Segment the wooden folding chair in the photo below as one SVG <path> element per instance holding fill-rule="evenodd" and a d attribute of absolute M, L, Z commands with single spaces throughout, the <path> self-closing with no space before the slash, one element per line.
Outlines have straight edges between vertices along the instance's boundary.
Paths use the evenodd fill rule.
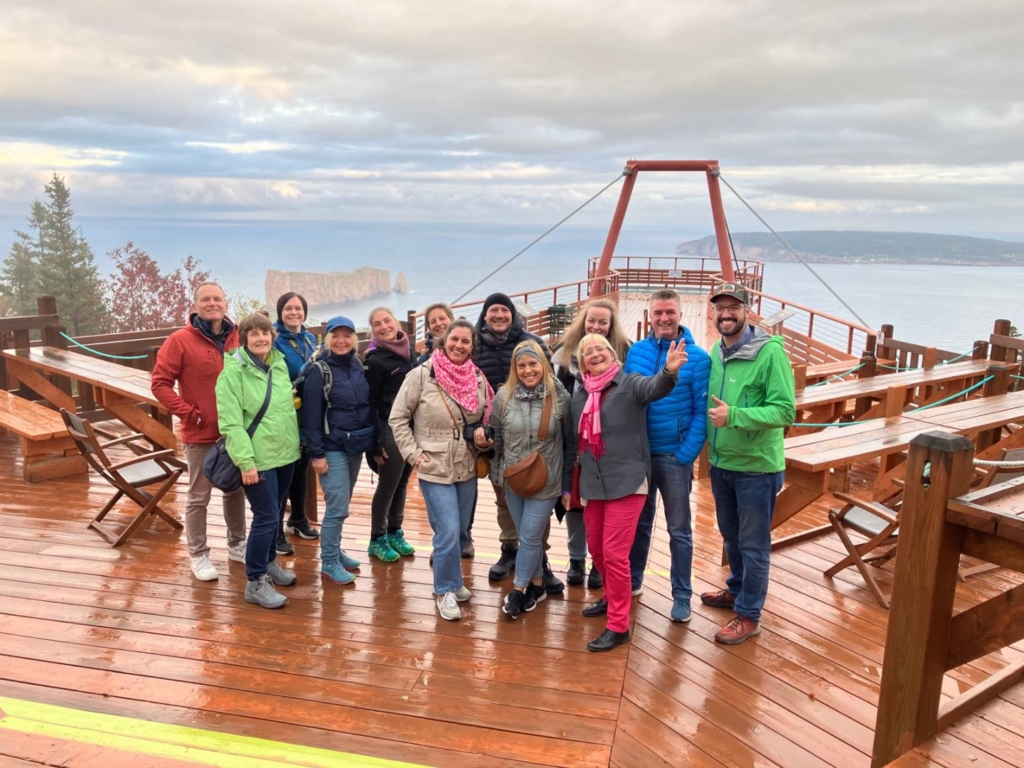
<path fill-rule="evenodd" d="M 971 490 L 979 490 L 1017 478 L 1024 474 L 1024 469 L 1008 469 L 996 467 L 983 468 L 984 474 L 980 482 Z M 968 577 L 999 568 L 999 566 L 991 563 L 983 563 L 978 565 L 960 568 L 958 574 L 960 580 L 965 581 Z M 1024 448 L 1015 448 L 1013 449 L 1002 449 L 996 460 L 1002 462 L 1024 462 Z"/>
<path fill-rule="evenodd" d="M 173 517 L 160 508 L 159 503 L 184 471 L 180 465 L 172 464 L 174 453 L 171 449 L 148 451 L 133 442 L 145 436 L 135 433 L 101 443 L 91 422 L 62 409 L 61 414 L 70 436 L 89 465 L 118 491 L 88 526 L 96 530 L 115 547 L 124 543 L 150 514 L 160 517 L 176 530 L 183 526 Z M 120 533 L 102 523 L 105 517 L 124 495 L 131 499 L 141 508 L 138 513 Z M 131 458 L 115 463 L 108 457 L 106 450 L 119 444 L 130 448 L 135 455 Z M 142 488 L 161 482 L 155 493 L 150 493 Z"/>
<path fill-rule="evenodd" d="M 824 572 L 825 577 L 833 578 L 839 572 L 852 565 L 856 566 L 873 595 L 882 607 L 889 608 L 890 600 L 882 591 L 868 565 L 879 566 L 895 556 L 899 524 L 899 502 L 891 508 L 878 502 L 861 499 L 842 492 L 835 492 L 835 497 L 846 504 L 841 510 L 829 510 L 828 518 L 848 553 L 846 557 Z M 848 532 L 849 528 L 868 539 L 859 545 L 855 545 Z M 870 554 L 880 548 L 886 548 L 876 554 Z"/>

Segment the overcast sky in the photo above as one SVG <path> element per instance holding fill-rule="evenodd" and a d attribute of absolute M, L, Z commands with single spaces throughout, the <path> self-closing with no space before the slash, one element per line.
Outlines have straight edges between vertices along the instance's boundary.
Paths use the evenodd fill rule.
<path fill-rule="evenodd" d="M 2 0 L 0 18 L 0 217 L 22 217 L 52 171 L 67 176 L 79 214 L 119 218 L 491 223 L 547 226 L 614 179 L 627 159 L 719 159 L 725 177 L 778 228 L 839 228 L 925 231 L 1024 238 L 1024 4 L 1019 0 L 945 1 L 856 0 L 644 0 L 307 1 L 119 0 Z M 711 231 L 704 178 L 640 176 L 629 220 Z M 734 230 L 757 228 L 727 193 L 727 207 Z M 600 222 L 605 225 L 617 188 L 601 200 Z"/>

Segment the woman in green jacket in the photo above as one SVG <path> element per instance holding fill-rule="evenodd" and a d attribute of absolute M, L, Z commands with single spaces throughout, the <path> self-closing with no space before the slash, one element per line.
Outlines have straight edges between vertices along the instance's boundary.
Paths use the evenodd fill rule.
<path fill-rule="evenodd" d="M 239 324 L 239 340 L 242 346 L 227 354 L 216 387 L 219 429 L 225 440 L 227 452 L 242 474 L 243 489 L 252 509 L 253 516 L 246 552 L 247 585 L 244 600 L 268 608 L 281 608 L 288 600 L 274 589 L 274 585 L 289 586 L 296 582 L 296 576 L 276 562 L 276 543 L 280 510 L 289 489 L 293 465 L 299 457 L 299 436 L 289 372 L 282 353 L 274 348 L 275 333 L 271 321 L 263 314 L 253 313 Z M 265 412 L 251 438 L 247 430 L 267 400 L 268 388 L 270 393 Z"/>

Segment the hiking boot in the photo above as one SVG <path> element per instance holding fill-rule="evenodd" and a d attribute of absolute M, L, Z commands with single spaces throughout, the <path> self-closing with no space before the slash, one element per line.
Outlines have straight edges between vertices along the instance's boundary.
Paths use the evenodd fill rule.
<path fill-rule="evenodd" d="M 596 567 L 592 565 L 589 574 L 587 585 L 587 589 L 599 589 L 603 588 L 603 579 Z"/>
<path fill-rule="evenodd" d="M 523 610 L 523 606 L 526 599 L 525 593 L 516 589 L 512 589 L 506 596 L 502 606 L 502 612 L 506 614 L 510 619 L 515 619 Z"/>
<path fill-rule="evenodd" d="M 297 535 L 302 538 L 308 540 L 314 540 L 319 538 L 319 532 L 311 527 L 307 519 L 304 518 L 300 520 L 290 521 L 285 525 L 285 531 L 293 535 Z"/>
<path fill-rule="evenodd" d="M 343 567 L 348 570 L 355 570 L 360 568 L 361 562 L 347 555 L 345 551 L 341 549 L 340 554 L 340 562 Z"/>
<path fill-rule="evenodd" d="M 586 577 L 585 560 L 580 560 L 570 559 L 570 563 L 566 575 L 566 580 L 569 585 L 576 586 L 583 584 Z"/>
<path fill-rule="evenodd" d="M 671 621 L 679 623 L 686 623 L 690 621 L 691 617 L 691 609 L 689 599 L 675 598 L 670 614 Z"/>
<path fill-rule="evenodd" d="M 525 590 L 525 600 L 523 608 L 524 612 L 529 612 L 535 609 L 539 603 L 547 598 L 547 593 L 544 587 L 536 584 L 530 583 Z"/>
<path fill-rule="evenodd" d="M 589 604 L 582 609 L 582 615 L 586 617 L 596 617 L 606 615 L 608 607 L 607 601 L 603 598 Z"/>
<path fill-rule="evenodd" d="M 475 555 L 475 545 L 471 533 L 468 538 L 468 542 L 465 547 L 462 548 L 460 555 L 461 559 L 472 559 Z"/>
<path fill-rule="evenodd" d="M 219 575 L 216 569 L 211 562 L 208 553 L 203 555 L 195 556 L 189 558 L 190 568 L 195 578 L 201 581 L 213 581 L 218 579 Z"/>
<path fill-rule="evenodd" d="M 269 574 L 265 573 L 261 575 L 255 580 L 247 582 L 244 595 L 245 602 L 257 604 L 264 608 L 273 609 L 284 607 L 287 603 L 287 598 L 275 590 Z"/>
<path fill-rule="evenodd" d="M 389 536 L 385 534 L 371 540 L 368 549 L 368 556 L 375 557 L 385 563 L 390 563 L 400 560 L 400 555 L 391 547 Z"/>
<path fill-rule="evenodd" d="M 490 581 L 501 581 L 508 577 L 515 565 L 518 547 L 510 543 L 503 543 L 501 546 L 501 554 L 497 563 L 490 568 L 488 576 Z"/>
<path fill-rule="evenodd" d="M 322 564 L 321 571 L 321 580 L 340 585 L 346 585 L 351 584 L 355 581 L 356 576 L 348 571 L 339 562 Z"/>
<path fill-rule="evenodd" d="M 472 592 L 468 588 L 463 585 L 457 590 L 453 594 L 455 595 L 457 602 L 465 602 L 469 600 L 472 596 Z"/>
<path fill-rule="evenodd" d="M 609 651 L 620 645 L 629 641 L 629 634 L 628 630 L 624 632 L 616 632 L 607 628 L 599 637 L 589 642 L 587 646 L 588 650 L 592 652 L 604 652 Z"/>
<path fill-rule="evenodd" d="M 278 536 L 275 547 L 277 554 L 287 556 L 294 555 L 294 548 L 282 531 Z"/>
<path fill-rule="evenodd" d="M 228 560 L 239 562 L 244 564 L 246 561 L 246 551 L 247 547 L 245 542 L 239 543 L 241 544 L 227 546 L 227 554 Z"/>
<path fill-rule="evenodd" d="M 554 575 L 547 557 L 545 556 L 543 560 L 543 584 L 545 591 L 549 594 L 558 594 L 563 592 L 565 588 L 563 582 Z"/>
<path fill-rule="evenodd" d="M 442 619 L 450 621 L 460 620 L 462 616 L 455 593 L 449 592 L 436 599 L 436 603 L 438 612 Z"/>
<path fill-rule="evenodd" d="M 733 608 L 735 603 L 736 596 L 725 589 L 715 591 L 702 593 L 700 597 L 703 604 L 713 607 L 720 608 Z"/>
<path fill-rule="evenodd" d="M 415 555 L 415 548 L 405 540 L 403 531 L 399 529 L 392 533 L 388 533 L 388 540 L 391 547 L 397 554 L 404 557 Z"/>
<path fill-rule="evenodd" d="M 291 586 L 295 584 L 297 580 L 297 576 L 294 572 L 284 569 L 275 559 L 269 562 L 267 568 L 267 573 L 275 585 L 282 586 Z"/>
<path fill-rule="evenodd" d="M 760 624 L 751 620 L 738 615 L 715 634 L 715 640 L 720 643 L 728 645 L 736 645 L 742 643 L 751 637 L 757 636 L 760 632 Z"/>

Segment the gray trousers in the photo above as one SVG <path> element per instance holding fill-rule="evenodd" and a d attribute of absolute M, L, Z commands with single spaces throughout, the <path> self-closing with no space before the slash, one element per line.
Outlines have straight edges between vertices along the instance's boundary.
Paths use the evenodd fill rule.
<path fill-rule="evenodd" d="M 211 496 L 212 486 L 203 471 L 203 462 L 213 443 L 185 444 L 184 448 L 188 469 L 188 488 L 184 527 L 190 555 L 197 556 L 208 554 L 210 549 L 207 543 L 207 510 Z M 245 497 L 242 488 L 223 496 L 223 511 L 226 524 L 229 546 L 244 544 L 246 540 Z"/>
<path fill-rule="evenodd" d="M 564 520 L 566 526 L 569 557 L 573 560 L 586 560 L 587 550 L 586 530 L 582 510 L 571 510 L 566 512 Z"/>

